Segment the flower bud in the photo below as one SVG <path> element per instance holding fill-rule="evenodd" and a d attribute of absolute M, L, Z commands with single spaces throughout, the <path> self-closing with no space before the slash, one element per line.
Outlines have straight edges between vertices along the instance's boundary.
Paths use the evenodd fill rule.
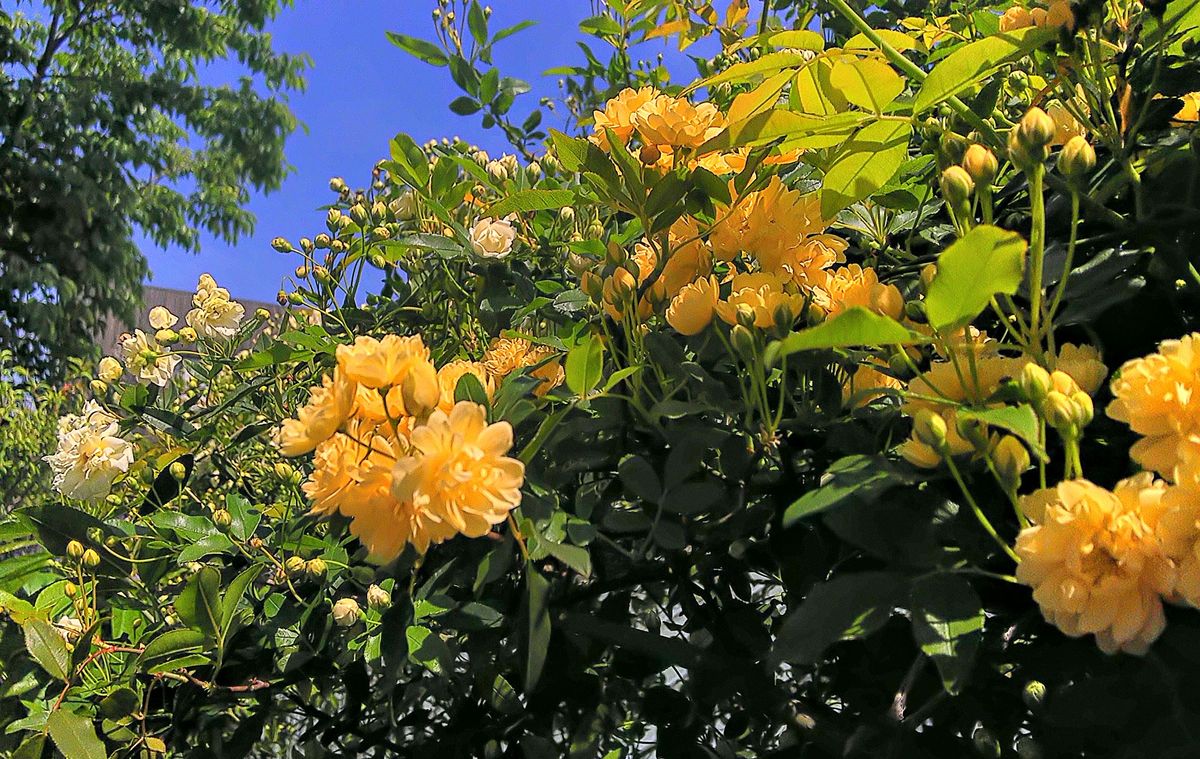
<path fill-rule="evenodd" d="M 351 598 L 341 598 L 334 604 L 332 614 L 335 622 L 338 626 L 345 627 L 350 627 L 357 623 L 361 615 L 361 611 L 358 602 Z"/>
<path fill-rule="evenodd" d="M 172 329 L 158 329 L 155 334 L 155 339 L 158 343 L 168 345 L 176 343 L 179 339 L 179 333 Z"/>
<path fill-rule="evenodd" d="M 962 416 L 956 416 L 954 420 L 956 429 L 959 435 L 974 446 L 978 451 L 985 451 L 989 445 L 987 424 L 978 419 Z"/>
<path fill-rule="evenodd" d="M 532 161 L 526 168 L 527 175 L 531 181 L 536 181 L 541 177 L 543 173 L 541 165 L 536 161 Z"/>
<path fill-rule="evenodd" d="M 293 251 L 293 247 L 287 239 L 281 236 L 277 236 L 272 239 L 271 244 L 272 248 L 278 252 L 283 253 L 289 253 Z"/>
<path fill-rule="evenodd" d="M 773 311 L 773 318 L 775 326 L 786 331 L 794 324 L 796 316 L 793 312 L 791 306 L 786 302 L 780 302 Z"/>
<path fill-rule="evenodd" d="M 307 253 L 311 253 L 314 248 L 313 240 L 307 237 L 302 237 L 299 241 L 300 246 L 303 251 Z"/>
<path fill-rule="evenodd" d="M 368 210 L 362 203 L 355 203 L 349 210 L 350 218 L 357 224 L 362 225 L 368 218 Z"/>
<path fill-rule="evenodd" d="M 956 209 L 966 207 L 974 190 L 974 182 L 966 170 L 956 165 L 949 167 L 943 171 L 940 177 L 940 186 L 943 196 L 948 203 Z"/>
<path fill-rule="evenodd" d="M 373 228 L 372 231 L 373 236 L 379 239 L 388 239 L 391 235 L 391 231 L 386 227 L 381 225 Z"/>
<path fill-rule="evenodd" d="M 911 300 L 906 303 L 904 307 L 904 315 L 911 321 L 922 324 L 927 322 L 927 316 L 924 301 Z"/>
<path fill-rule="evenodd" d="M 173 461 L 168 468 L 168 470 L 171 476 L 178 481 L 182 481 L 187 475 L 187 470 L 183 462 L 177 461 Z"/>
<path fill-rule="evenodd" d="M 570 206 L 564 206 L 559 211 L 559 218 L 565 223 L 569 224 L 574 222 L 576 216 L 575 209 Z"/>
<path fill-rule="evenodd" d="M 582 277 L 584 273 L 590 271 L 594 263 L 591 259 L 574 253 L 569 253 L 567 260 L 567 267 L 570 272 L 578 277 Z"/>
<path fill-rule="evenodd" d="M 629 298 L 636 289 L 637 284 L 633 275 L 627 270 L 619 267 L 603 284 L 603 300 L 611 305 L 619 305 Z"/>
<path fill-rule="evenodd" d="M 74 559 L 79 559 L 83 556 L 85 549 L 81 542 L 74 540 L 68 542 L 66 550 L 68 556 Z"/>
<path fill-rule="evenodd" d="M 965 152 L 962 163 L 962 167 L 978 187 L 985 188 L 990 186 L 998 173 L 998 161 L 994 153 L 982 145 L 972 144 Z"/>
<path fill-rule="evenodd" d="M 304 559 L 299 556 L 293 555 L 286 560 L 284 566 L 286 571 L 290 574 L 298 574 L 304 571 L 306 563 Z"/>
<path fill-rule="evenodd" d="M 732 328 L 730 336 L 732 345 L 739 355 L 744 358 L 749 359 L 753 357 L 755 352 L 755 342 L 753 333 L 744 325 L 739 323 Z"/>
<path fill-rule="evenodd" d="M 212 513 L 212 521 L 219 529 L 223 531 L 231 526 L 232 520 L 232 515 L 228 510 L 222 509 L 218 509 Z"/>
<path fill-rule="evenodd" d="M 1027 683 L 1022 693 L 1022 697 L 1027 707 L 1032 711 L 1037 709 L 1044 702 L 1047 692 L 1047 687 L 1041 682 L 1034 680 Z"/>
<path fill-rule="evenodd" d="M 928 263 L 920 270 L 920 279 L 923 291 L 928 292 L 931 284 L 937 274 L 937 265 L 934 263 Z"/>
<path fill-rule="evenodd" d="M 323 577 L 327 571 L 327 565 L 325 561 L 318 557 L 307 561 L 304 567 L 304 571 L 309 575 L 315 578 Z"/>
<path fill-rule="evenodd" d="M 1030 456 L 1024 445 L 1015 437 L 1011 435 L 1005 435 L 998 443 L 992 455 L 996 472 L 1006 490 L 1012 492 L 1018 488 L 1022 473 L 1029 469 L 1031 462 Z"/>
<path fill-rule="evenodd" d="M 66 596 L 71 598 L 75 597 L 78 592 L 78 586 L 74 583 L 69 581 L 64 584 L 64 592 Z"/>
<path fill-rule="evenodd" d="M 89 568 L 94 568 L 98 566 L 100 562 L 100 555 L 94 550 L 89 548 L 84 551 L 81 558 L 84 565 Z"/>
<path fill-rule="evenodd" d="M 600 239 L 604 233 L 604 226 L 598 219 L 589 225 L 586 231 L 589 238 L 594 239 Z"/>
<path fill-rule="evenodd" d="M 270 311 L 265 308 L 260 307 L 255 310 L 254 315 L 255 318 L 260 321 L 267 321 L 270 317 Z"/>
<path fill-rule="evenodd" d="M 102 396 L 108 391 L 108 384 L 99 379 L 92 379 L 89 384 L 89 388 L 94 396 Z"/>
<path fill-rule="evenodd" d="M 337 177 L 329 179 L 329 186 L 330 190 L 340 193 L 348 189 L 344 179 Z"/>
<path fill-rule="evenodd" d="M 1081 429 L 1089 424 L 1094 417 L 1094 405 L 1090 396 L 1083 391 L 1079 391 L 1070 396 L 1074 409 L 1074 413 L 1072 417 L 1076 428 Z"/>
<path fill-rule="evenodd" d="M 1018 378 L 1018 384 L 1025 398 L 1036 407 L 1042 403 L 1053 386 L 1050 375 L 1043 367 L 1030 362 L 1023 367 Z"/>
<path fill-rule="evenodd" d="M 917 440 L 940 453 L 946 449 L 948 428 L 945 419 L 940 415 L 928 409 L 919 409 L 913 417 L 913 432 Z"/>
<path fill-rule="evenodd" d="M 295 472 L 295 469 L 289 464 L 283 461 L 274 463 L 273 470 L 278 478 L 284 481 L 289 481 Z"/>
<path fill-rule="evenodd" d="M 440 399 L 440 387 L 436 371 L 430 362 L 418 362 L 404 377 L 401 384 L 401 394 L 405 410 L 410 416 L 423 417 L 429 414 L 437 405 Z"/>
<path fill-rule="evenodd" d="M 1047 423 L 1066 437 L 1073 437 L 1075 432 L 1076 406 L 1068 396 L 1058 391 L 1050 391 L 1046 396 L 1042 406 L 1042 414 Z"/>
<path fill-rule="evenodd" d="M 1066 142 L 1058 157 L 1057 165 L 1060 172 L 1067 178 L 1075 182 L 1082 181 L 1094 167 L 1096 162 L 1096 154 L 1094 149 L 1082 135 L 1076 135 Z"/>
<path fill-rule="evenodd" d="M 757 316 L 754 308 L 748 304 L 744 303 L 740 303 L 736 307 L 735 311 L 737 324 L 746 328 L 750 328 L 754 326 L 757 319 Z"/>
<path fill-rule="evenodd" d="M 332 241 L 330 235 L 323 233 L 319 233 L 314 239 L 314 246 L 319 249 L 328 249 Z"/>
<path fill-rule="evenodd" d="M 343 215 L 340 210 L 333 208 L 327 212 L 327 226 L 331 232 L 338 230 L 340 226 Z"/>
<path fill-rule="evenodd" d="M 368 589 L 366 595 L 368 606 L 373 609 L 383 609 L 389 607 L 392 601 L 389 593 L 377 585 L 371 584 Z"/>
<path fill-rule="evenodd" d="M 655 145 L 649 144 L 643 146 L 639 152 L 639 158 L 643 165 L 652 165 L 658 162 L 662 155 L 661 150 Z"/>
<path fill-rule="evenodd" d="M 1034 106 L 1029 109 L 1018 124 L 1016 128 L 1017 135 L 1023 146 L 1032 151 L 1048 146 L 1053 140 L 1057 131 L 1053 119 L 1041 108 Z"/>

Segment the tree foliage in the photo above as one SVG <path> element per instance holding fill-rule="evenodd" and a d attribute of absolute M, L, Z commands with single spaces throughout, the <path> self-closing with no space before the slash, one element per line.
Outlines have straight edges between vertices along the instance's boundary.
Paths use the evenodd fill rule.
<path fill-rule="evenodd" d="M 262 27 L 280 10 L 277 0 L 167 3 L 145 0 L 100 3 L 72 0 L 13 4 L 0 9 L 0 297 L 0 338 L 27 366 L 41 373 L 62 373 L 66 357 L 92 355 L 95 337 L 108 313 L 128 321 L 138 303 L 147 268 L 134 240 L 142 233 L 155 244 L 197 251 L 201 231 L 233 243 L 252 229 L 253 218 L 244 208 L 251 189 L 275 190 L 287 172 L 282 145 L 296 124 L 281 96 L 300 87 L 305 58 L 276 53 Z M 235 58 L 243 73 L 236 80 L 224 81 L 213 71 Z"/>

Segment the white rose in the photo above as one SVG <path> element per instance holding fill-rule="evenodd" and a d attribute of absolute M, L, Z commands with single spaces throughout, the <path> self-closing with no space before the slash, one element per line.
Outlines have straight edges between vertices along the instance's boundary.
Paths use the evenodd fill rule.
<path fill-rule="evenodd" d="M 99 362 L 97 375 L 99 379 L 109 383 L 115 382 L 123 375 L 123 368 L 118 360 L 110 356 L 106 356 Z"/>
<path fill-rule="evenodd" d="M 469 237 L 473 250 L 483 258 L 496 259 L 501 259 L 507 256 L 511 251 L 516 234 L 516 230 L 508 220 L 494 220 L 490 218 L 485 218 L 478 221 L 470 230 Z"/>
<path fill-rule="evenodd" d="M 156 330 L 161 330 L 173 327 L 178 321 L 178 317 L 173 314 L 166 308 L 162 306 L 156 306 L 149 311 L 149 324 Z"/>

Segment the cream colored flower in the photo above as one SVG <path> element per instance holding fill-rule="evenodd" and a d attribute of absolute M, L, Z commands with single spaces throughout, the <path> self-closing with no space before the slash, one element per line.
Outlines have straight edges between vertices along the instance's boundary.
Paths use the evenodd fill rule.
<path fill-rule="evenodd" d="M 116 417 L 100 407 L 94 400 L 88 400 L 81 414 L 64 416 L 58 423 L 58 446 L 55 453 L 45 457 L 54 474 L 53 487 L 67 497 L 84 500 L 101 497 L 108 494 L 115 479 L 127 470 L 133 461 L 133 446 L 118 435 L 119 429 Z"/>
<path fill-rule="evenodd" d="M 119 361 L 111 356 L 105 356 L 99 363 L 97 373 L 97 377 L 102 380 L 109 383 L 115 382 L 122 376 L 124 371 Z"/>
<path fill-rule="evenodd" d="M 148 316 L 149 324 L 156 330 L 168 329 L 174 326 L 178 322 L 178 318 L 166 308 L 162 306 L 155 306 L 150 311 Z"/>
<path fill-rule="evenodd" d="M 506 219 L 494 220 L 490 218 L 483 218 L 476 222 L 469 232 L 469 238 L 472 248 L 476 254 L 486 259 L 502 259 L 508 256 L 511 252 L 516 235 L 516 231 L 511 222 Z"/>
<path fill-rule="evenodd" d="M 1166 626 L 1161 597 L 1172 590 L 1176 574 L 1157 532 L 1165 486 L 1147 473 L 1119 482 L 1111 492 L 1084 480 L 1063 481 L 1055 489 L 1039 491 L 1022 499 L 1022 506 L 1035 524 L 1021 531 L 1014 548 L 1021 560 L 1016 569 L 1017 579 L 1033 588 L 1033 596 L 1047 620 L 1071 637 L 1093 634 L 1103 652 L 1144 653 Z"/>
<path fill-rule="evenodd" d="M 165 350 L 153 339 L 140 330 L 136 330 L 131 334 L 127 333 L 121 336 L 118 342 L 125 364 L 130 373 L 142 380 L 163 387 L 169 382 L 181 359 L 176 355 Z"/>
<path fill-rule="evenodd" d="M 187 313 L 185 318 L 188 326 L 195 330 L 198 335 L 213 339 L 228 339 L 234 336 L 244 315 L 244 309 L 241 304 L 231 300 L 226 289 L 218 287 L 210 274 L 202 274 L 192 301 L 194 308 Z"/>
<path fill-rule="evenodd" d="M 335 622 L 338 626 L 344 627 L 348 627 L 352 626 L 358 622 L 361 616 L 361 610 L 359 605 L 355 599 L 346 597 L 336 601 L 332 610 L 332 615 Z"/>

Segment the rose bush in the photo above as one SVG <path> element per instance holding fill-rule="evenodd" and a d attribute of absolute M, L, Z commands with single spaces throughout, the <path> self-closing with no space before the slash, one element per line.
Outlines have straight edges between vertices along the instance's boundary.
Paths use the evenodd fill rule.
<path fill-rule="evenodd" d="M 17 509 L 5 530 L 35 534 L 40 548 L 3 576 L 0 601 L 8 615 L 2 691 L 7 745 L 21 756 L 139 754 L 597 757 L 874 756 L 1194 756 L 1199 703 L 1189 687 L 1200 633 L 1200 501 L 1197 227 L 1200 4 L 1064 1 L 1046 8 L 968 3 L 947 15 L 875 7 L 866 18 L 843 0 L 772 4 L 752 28 L 747 4 L 608 4 L 583 27 L 617 51 L 606 66 L 593 55 L 563 83 L 579 130 L 541 132 L 541 112 L 511 116 L 523 84 L 498 73 L 490 47 L 520 29 L 493 32 L 479 3 L 437 6 L 435 42 L 393 33 L 395 44 L 450 73 L 465 94 L 450 107 L 502 129 L 521 155 L 495 159 L 456 139 L 420 145 L 401 133 L 361 191 L 336 178 L 323 232 L 272 245 L 298 261 L 283 324 L 246 312 L 206 274 L 185 319 L 160 311 L 102 364 L 83 412 L 64 417 L 50 462 L 61 499 Z M 684 46 L 710 35 L 721 49 L 686 87 L 668 83 L 664 68 L 632 64 L 629 44 L 669 36 Z"/>

